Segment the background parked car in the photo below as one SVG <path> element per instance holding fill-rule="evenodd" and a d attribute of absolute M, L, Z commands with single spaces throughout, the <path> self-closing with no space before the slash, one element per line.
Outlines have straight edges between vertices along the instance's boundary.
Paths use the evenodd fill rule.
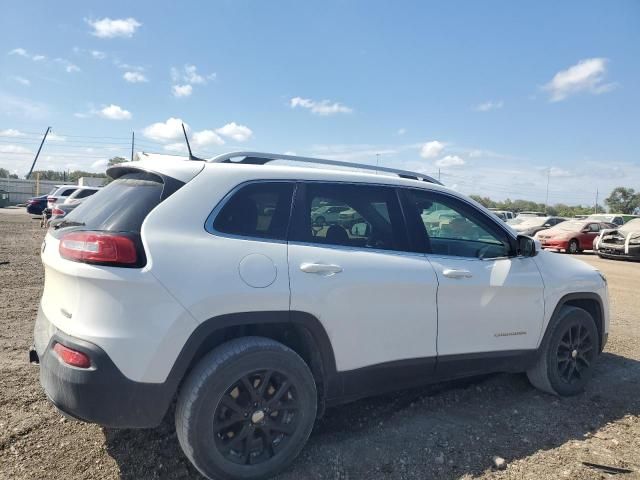
<path fill-rule="evenodd" d="M 506 221 L 511 220 L 515 218 L 515 214 L 513 212 L 504 210 L 500 210 L 492 208 L 488 209 L 493 212 L 493 213 L 504 221 Z"/>
<path fill-rule="evenodd" d="M 566 218 L 549 216 L 550 217 L 523 217 L 523 221 L 511 225 L 512 228 L 522 235 L 532 236 L 541 231 L 553 227 L 562 222 L 566 221 Z"/>
<path fill-rule="evenodd" d="M 585 250 L 589 250 L 593 248 L 593 241 L 599 234 L 602 229 L 615 228 L 615 224 L 600 222 L 573 220 L 565 221 L 549 229 L 538 232 L 534 237 L 541 242 L 542 248 L 549 248 L 559 250 L 563 250 L 568 253 L 575 254 Z"/>
<path fill-rule="evenodd" d="M 635 260 L 640 261 L 640 218 L 636 218 L 615 229 L 609 230 L 603 230 L 599 236 L 594 241 L 594 250 L 598 256 L 605 258 Z"/>
<path fill-rule="evenodd" d="M 80 187 L 76 185 L 56 185 L 47 196 L 47 204 L 45 208 L 42 213 L 41 223 L 41 227 L 45 226 L 48 220 L 51 216 L 51 212 L 55 203 L 61 203 Z"/>
<path fill-rule="evenodd" d="M 340 220 L 340 213 L 348 210 L 351 208 L 346 205 L 325 205 L 319 206 L 311 213 L 311 219 L 313 224 L 319 226 L 338 224 Z"/>
<path fill-rule="evenodd" d="M 595 214 L 590 216 L 586 219 L 596 221 L 612 223 L 618 226 L 622 225 L 631 220 L 639 217 L 634 215 L 618 214 Z"/>
<path fill-rule="evenodd" d="M 523 217 L 544 217 L 547 215 L 543 212 L 533 211 L 523 211 L 518 213 L 516 218 Z"/>
<path fill-rule="evenodd" d="M 47 205 L 47 199 L 48 195 L 41 195 L 43 196 L 33 197 L 27 200 L 27 213 L 34 215 L 41 215 L 43 211 Z"/>
<path fill-rule="evenodd" d="M 57 223 L 89 197 L 99 191 L 99 187 L 80 187 L 67 197 L 62 203 L 54 203 L 48 223 L 49 226 L 53 226 Z"/>

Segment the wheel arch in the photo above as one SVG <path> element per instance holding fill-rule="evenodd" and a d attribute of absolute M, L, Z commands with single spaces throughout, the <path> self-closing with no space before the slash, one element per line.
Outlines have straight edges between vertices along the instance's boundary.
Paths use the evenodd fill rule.
<path fill-rule="evenodd" d="M 314 377 L 318 392 L 318 411 L 319 417 L 323 412 L 326 399 L 339 395 L 341 386 L 336 375 L 336 365 L 333 349 L 326 331 L 318 319 L 309 313 L 296 311 L 262 311 L 227 314 L 207 319 L 198 326 L 190 336 L 179 355 L 167 379 L 174 398 L 181 384 L 193 367 L 209 352 L 216 347 L 230 340 L 246 336 L 260 336 L 280 342 L 293 350 L 307 363 Z"/>
<path fill-rule="evenodd" d="M 560 317 L 560 314 L 563 307 L 568 306 L 578 307 L 586 311 L 591 315 L 595 322 L 598 333 L 599 341 L 599 348 L 601 352 L 604 346 L 604 309 L 602 300 L 598 294 L 593 292 L 579 292 L 567 294 L 559 300 L 547 325 L 544 336 L 546 337 Z"/>

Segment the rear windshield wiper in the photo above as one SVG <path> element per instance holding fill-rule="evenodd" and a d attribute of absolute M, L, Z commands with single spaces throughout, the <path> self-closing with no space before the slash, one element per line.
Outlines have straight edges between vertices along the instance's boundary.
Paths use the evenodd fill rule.
<path fill-rule="evenodd" d="M 60 223 L 54 226 L 56 230 L 60 228 L 72 226 L 85 226 L 85 222 L 80 222 L 64 220 Z"/>

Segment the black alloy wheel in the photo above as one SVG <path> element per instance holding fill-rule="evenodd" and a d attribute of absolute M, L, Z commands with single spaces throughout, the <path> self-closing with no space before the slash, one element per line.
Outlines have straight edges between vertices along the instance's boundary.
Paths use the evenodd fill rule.
<path fill-rule="evenodd" d="M 280 449 L 284 447 L 296 430 L 298 418 L 297 412 L 299 407 L 295 387 L 284 373 L 273 370 L 260 370 L 245 375 L 227 389 L 215 410 L 213 424 L 216 448 L 227 460 L 244 465 L 254 465 L 268 460 L 276 455 Z"/>
<path fill-rule="evenodd" d="M 580 381 L 585 372 L 589 369 L 596 356 L 596 343 L 591 337 L 591 332 L 585 326 L 578 323 L 574 323 L 569 326 L 562 337 L 558 345 L 556 356 L 558 373 L 560 379 L 569 384 Z"/>

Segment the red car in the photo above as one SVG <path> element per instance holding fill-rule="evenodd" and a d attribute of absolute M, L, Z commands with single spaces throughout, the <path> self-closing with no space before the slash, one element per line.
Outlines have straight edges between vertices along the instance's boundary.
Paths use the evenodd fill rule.
<path fill-rule="evenodd" d="M 614 224 L 604 222 L 600 222 L 581 220 L 571 220 L 560 223 L 552 228 L 538 232 L 534 237 L 541 242 L 542 248 L 547 248 L 559 250 L 563 250 L 568 253 L 575 254 L 585 250 L 591 250 L 593 247 L 593 241 L 599 234 L 602 229 L 617 228 Z"/>

